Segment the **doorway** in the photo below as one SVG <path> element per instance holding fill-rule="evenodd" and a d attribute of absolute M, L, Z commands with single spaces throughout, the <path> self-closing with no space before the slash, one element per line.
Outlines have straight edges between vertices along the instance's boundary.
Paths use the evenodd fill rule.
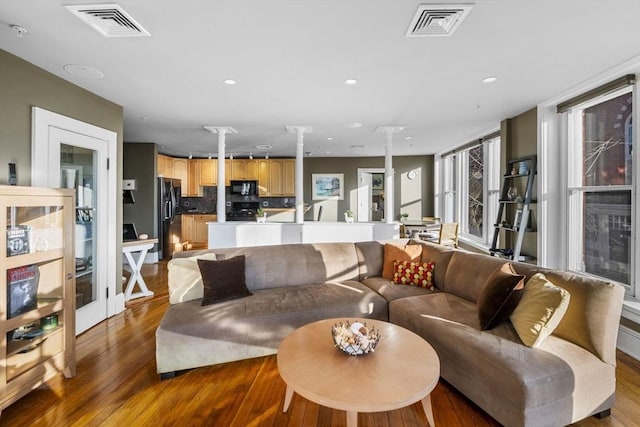
<path fill-rule="evenodd" d="M 115 168 L 109 168 L 109 161 L 116 158 L 116 133 L 36 107 L 34 107 L 32 116 L 34 132 L 32 138 L 32 186 L 75 188 L 75 232 L 76 296 L 76 334 L 79 334 L 115 313 L 116 253 L 116 177 Z"/>
<path fill-rule="evenodd" d="M 357 215 L 357 222 L 383 221 L 384 217 L 384 202 L 385 168 L 358 168 Z"/>

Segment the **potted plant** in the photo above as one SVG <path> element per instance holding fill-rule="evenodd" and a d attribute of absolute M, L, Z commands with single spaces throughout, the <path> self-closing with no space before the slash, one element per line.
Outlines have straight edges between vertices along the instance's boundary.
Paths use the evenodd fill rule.
<path fill-rule="evenodd" d="M 259 223 L 264 223 L 266 222 L 267 214 L 262 208 L 258 208 L 256 211 L 256 221 Z"/>
<path fill-rule="evenodd" d="M 401 222 L 405 222 L 407 219 L 409 215 L 409 214 L 405 212 L 406 213 L 401 213 L 400 216 L 400 220 Z"/>
<path fill-rule="evenodd" d="M 353 223 L 354 221 L 354 216 L 352 211 L 350 210 L 348 210 L 344 212 L 345 222 L 349 223 Z"/>

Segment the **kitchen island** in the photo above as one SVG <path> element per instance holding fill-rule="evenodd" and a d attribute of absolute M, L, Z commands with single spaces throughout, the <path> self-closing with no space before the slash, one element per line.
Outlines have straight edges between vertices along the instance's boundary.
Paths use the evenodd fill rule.
<path fill-rule="evenodd" d="M 399 237 L 399 223 L 362 222 L 348 223 L 344 222 L 316 221 L 317 222 L 289 223 L 268 222 L 264 223 L 250 222 L 226 222 L 222 223 L 208 222 L 208 249 L 236 247 L 306 243 L 337 242 L 350 242 L 393 239 Z"/>

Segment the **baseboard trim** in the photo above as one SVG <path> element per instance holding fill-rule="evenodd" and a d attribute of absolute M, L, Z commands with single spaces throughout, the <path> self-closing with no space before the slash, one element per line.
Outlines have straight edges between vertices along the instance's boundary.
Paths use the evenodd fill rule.
<path fill-rule="evenodd" d="M 633 330 L 622 325 L 620 325 L 618 335 L 617 348 L 638 360 L 640 360 L 640 333 Z"/>

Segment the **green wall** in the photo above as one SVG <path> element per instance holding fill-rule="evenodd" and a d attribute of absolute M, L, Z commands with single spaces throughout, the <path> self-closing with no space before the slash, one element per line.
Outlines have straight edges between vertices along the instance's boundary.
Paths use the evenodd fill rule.
<path fill-rule="evenodd" d="M 1 49 L 0 52 L 0 184 L 8 183 L 8 162 L 16 163 L 17 171 L 18 185 L 29 186 L 31 182 L 31 109 L 35 106 L 116 132 L 118 136 L 118 142 L 116 163 L 118 182 L 118 192 L 121 193 L 122 160 L 123 107 L 98 96 L 17 57 Z M 122 205 L 118 203 L 116 220 L 118 229 L 122 229 Z M 117 278 L 122 270 L 122 261 L 119 255 L 116 260 Z M 117 236 L 118 254 L 121 250 L 121 236 Z M 121 283 L 117 280 L 116 287 L 121 290 Z"/>
<path fill-rule="evenodd" d="M 156 213 L 157 195 L 155 179 L 156 173 L 157 144 L 152 143 L 125 143 L 123 147 L 123 179 L 136 179 L 137 189 L 133 192 L 136 204 L 123 204 L 123 223 L 134 223 L 139 234 L 147 234 L 151 237 L 157 237 L 157 217 Z"/>
<path fill-rule="evenodd" d="M 502 162 L 501 167 L 501 175 L 505 174 L 506 168 L 507 160 L 520 158 L 537 154 L 537 108 L 533 108 L 513 118 L 504 120 L 501 124 L 501 158 Z M 537 257 L 537 237 L 536 233 L 525 233 L 521 253 Z M 530 214 L 533 227 L 537 227 L 537 205 L 532 203 Z M 535 178 L 533 195 L 537 193 L 537 177 Z"/>
<path fill-rule="evenodd" d="M 384 168 L 384 157 L 331 157 L 313 158 L 306 157 L 304 161 L 304 201 L 312 207 L 305 217 L 305 220 L 312 220 L 317 217 L 317 206 L 324 205 L 322 219 L 328 221 L 342 221 L 344 212 L 349 209 L 356 211 L 357 201 L 357 177 L 359 168 Z M 432 216 L 434 211 L 434 187 L 433 176 L 434 158 L 431 154 L 426 156 L 394 156 L 392 162 L 395 174 L 394 183 L 394 209 L 393 218 L 397 219 L 400 212 L 411 212 L 410 219 L 420 220 L 422 216 Z M 329 173 L 344 173 L 345 196 L 343 201 L 322 201 L 312 200 L 312 174 L 326 174 Z M 412 170 L 417 170 L 418 176 L 415 180 L 407 180 L 407 173 Z"/>

